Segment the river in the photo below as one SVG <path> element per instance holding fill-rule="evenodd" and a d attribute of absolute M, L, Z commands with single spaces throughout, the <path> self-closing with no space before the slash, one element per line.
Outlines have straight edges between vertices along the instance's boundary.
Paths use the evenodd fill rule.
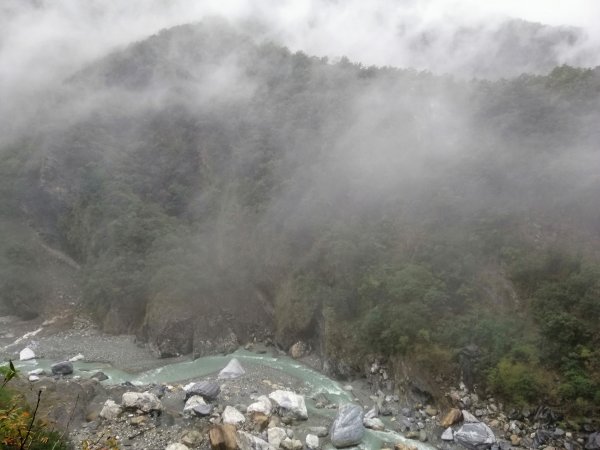
<path fill-rule="evenodd" d="M 117 384 L 129 382 L 135 385 L 158 384 L 163 383 L 167 384 L 202 378 L 214 374 L 220 370 L 235 356 L 243 365 L 263 365 L 282 372 L 303 382 L 308 393 L 306 401 L 310 416 L 322 416 L 327 418 L 329 423 L 333 418 L 336 411 L 327 409 L 316 409 L 311 397 L 319 393 L 325 393 L 332 402 L 339 404 L 352 401 L 352 394 L 347 391 L 336 381 L 287 356 L 274 357 L 269 355 L 263 355 L 240 349 L 232 354 L 225 356 L 209 356 L 190 361 L 171 363 L 158 368 L 138 373 L 129 373 L 104 363 L 78 361 L 74 363 L 75 374 L 84 378 L 89 377 L 96 372 L 101 371 L 109 377 L 105 384 Z M 420 450 L 433 450 L 435 447 L 416 441 L 407 439 L 400 434 L 392 431 L 379 432 L 368 429 L 362 444 L 365 449 L 379 449 L 383 443 L 406 442 Z M 51 364 L 55 362 L 42 359 L 15 362 L 15 366 L 25 372 L 40 368 L 49 371 Z M 383 417 L 386 426 L 391 428 L 394 423 Z M 330 446 L 325 448 L 334 448 Z"/>

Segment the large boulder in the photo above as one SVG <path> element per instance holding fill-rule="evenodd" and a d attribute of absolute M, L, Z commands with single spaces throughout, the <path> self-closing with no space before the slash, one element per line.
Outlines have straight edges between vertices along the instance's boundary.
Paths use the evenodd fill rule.
<path fill-rule="evenodd" d="M 249 433 L 242 431 L 238 431 L 237 436 L 237 443 L 239 450 L 276 450 L 276 447 L 265 441 Z"/>
<path fill-rule="evenodd" d="M 245 419 L 244 415 L 235 408 L 231 406 L 226 406 L 222 414 L 222 422 L 225 424 L 239 425 L 244 423 L 246 419 Z"/>
<path fill-rule="evenodd" d="M 356 445 L 362 440 L 365 430 L 363 423 L 363 409 L 358 405 L 349 403 L 340 406 L 335 419 L 330 430 L 330 435 L 331 443 L 337 448 L 341 448 Z"/>
<path fill-rule="evenodd" d="M 233 425 L 226 424 L 224 425 L 217 425 L 212 427 L 209 431 L 209 439 L 212 450 L 237 450 L 238 448 L 236 429 Z"/>
<path fill-rule="evenodd" d="M 186 396 L 186 400 L 193 396 L 200 396 L 208 401 L 215 401 L 220 392 L 220 388 L 219 384 L 207 381 L 201 381 L 185 387 Z"/>
<path fill-rule="evenodd" d="M 492 430 L 485 424 L 481 422 L 466 422 L 454 434 L 454 439 L 465 447 L 474 450 L 481 450 L 486 449 L 496 442 L 495 436 Z"/>
<path fill-rule="evenodd" d="M 37 358 L 33 350 L 27 347 L 20 351 L 19 356 L 19 360 L 24 361 L 33 359 Z"/>
<path fill-rule="evenodd" d="M 270 415 L 272 410 L 272 406 L 271 402 L 268 397 L 264 396 L 260 396 L 256 401 L 248 406 L 247 411 L 249 413 L 257 412 L 264 414 L 268 416 Z"/>
<path fill-rule="evenodd" d="M 269 399 L 276 405 L 281 415 L 292 417 L 294 419 L 306 420 L 308 417 L 307 409 L 305 403 L 304 397 L 295 393 L 290 391 L 277 390 L 269 394 Z"/>
<path fill-rule="evenodd" d="M 152 411 L 162 411 L 163 405 L 156 395 L 146 392 L 141 393 L 137 392 L 125 392 L 122 396 L 122 406 L 126 409 L 137 409 L 143 412 L 148 413 Z"/>
<path fill-rule="evenodd" d="M 220 379 L 233 379 L 238 378 L 244 375 L 245 371 L 238 360 L 236 358 L 232 358 L 225 368 L 220 371 L 218 377 Z"/>
<path fill-rule="evenodd" d="M 62 361 L 51 366 L 51 370 L 53 375 L 69 375 L 73 373 L 73 365 L 71 362 L 67 361 Z"/>
<path fill-rule="evenodd" d="M 116 420 L 122 412 L 121 406 L 116 403 L 112 400 L 108 399 L 104 404 L 102 409 L 100 413 L 100 417 L 109 420 Z"/>

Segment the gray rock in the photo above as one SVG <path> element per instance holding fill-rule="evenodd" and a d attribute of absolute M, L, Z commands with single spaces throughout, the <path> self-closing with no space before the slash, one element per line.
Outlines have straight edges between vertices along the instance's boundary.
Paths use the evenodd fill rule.
<path fill-rule="evenodd" d="M 370 419 L 375 418 L 378 416 L 377 409 L 375 406 L 365 413 L 364 419 Z"/>
<path fill-rule="evenodd" d="M 171 443 L 173 444 L 169 444 L 165 449 L 166 450 L 189 450 L 189 449 L 186 445 L 179 443 Z"/>
<path fill-rule="evenodd" d="M 247 413 L 255 412 L 259 412 L 264 414 L 268 416 L 270 415 L 272 410 L 272 406 L 271 402 L 268 397 L 264 396 L 259 396 L 257 401 L 249 405 L 247 409 Z"/>
<path fill-rule="evenodd" d="M 309 430 L 311 433 L 316 435 L 319 437 L 326 437 L 329 433 L 328 429 L 325 427 L 310 427 Z"/>
<path fill-rule="evenodd" d="M 378 418 L 369 418 L 365 417 L 363 421 L 363 425 L 367 428 L 375 430 L 381 431 L 385 429 L 385 426 L 383 422 Z"/>
<path fill-rule="evenodd" d="M 341 448 L 359 444 L 363 437 L 365 430 L 363 423 L 363 409 L 357 405 L 349 403 L 340 406 L 336 417 L 331 427 L 330 432 L 331 443 L 337 448 Z"/>
<path fill-rule="evenodd" d="M 303 446 L 302 442 L 298 440 L 292 439 L 288 437 L 281 442 L 280 447 L 286 450 L 302 450 Z"/>
<path fill-rule="evenodd" d="M 237 431 L 237 442 L 239 450 L 276 450 L 276 447 L 269 443 L 253 435 L 243 431 Z"/>
<path fill-rule="evenodd" d="M 586 450 L 599 450 L 600 448 L 600 432 L 594 432 L 596 433 L 591 433 L 588 437 L 585 447 Z"/>
<path fill-rule="evenodd" d="M 19 356 L 19 360 L 24 361 L 33 359 L 37 358 L 33 350 L 28 347 L 27 347 L 20 351 Z"/>
<path fill-rule="evenodd" d="M 224 424 L 231 424 L 236 426 L 244 423 L 246 419 L 243 414 L 233 407 L 231 406 L 226 406 L 223 412 L 222 416 L 222 420 Z"/>
<path fill-rule="evenodd" d="M 307 449 L 312 450 L 320 449 L 319 448 L 319 437 L 316 435 L 312 434 L 308 434 L 305 440 Z"/>
<path fill-rule="evenodd" d="M 441 438 L 444 441 L 452 441 L 454 440 L 454 436 L 453 431 L 451 427 L 449 427 L 442 433 Z"/>
<path fill-rule="evenodd" d="M 109 420 L 116 420 L 122 412 L 121 406 L 116 403 L 112 400 L 108 399 L 104 404 L 102 409 L 100 413 L 100 417 Z"/>
<path fill-rule="evenodd" d="M 287 438 L 286 431 L 282 428 L 276 427 L 267 429 L 267 436 L 268 442 L 276 448 L 278 448 L 283 440 Z"/>
<path fill-rule="evenodd" d="M 52 374 L 55 375 L 68 375 L 73 373 L 73 365 L 71 362 L 67 361 L 63 361 L 55 364 L 51 366 Z"/>
<path fill-rule="evenodd" d="M 207 381 L 201 381 L 190 386 L 186 386 L 186 400 L 193 396 L 200 396 L 208 401 L 214 401 L 218 396 L 220 392 L 220 388 L 219 384 Z"/>
<path fill-rule="evenodd" d="M 466 423 L 477 423 L 481 421 L 467 410 L 462 410 L 463 420 Z"/>
<path fill-rule="evenodd" d="M 100 371 L 99 371 L 94 374 L 93 374 L 91 378 L 96 380 L 99 381 L 104 381 L 108 379 L 109 378 L 107 375 Z"/>
<path fill-rule="evenodd" d="M 212 405 L 207 405 L 204 399 L 200 395 L 196 395 L 189 398 L 186 402 L 184 408 L 184 412 L 192 414 L 199 416 L 205 416 L 209 415 L 212 411 Z"/>
<path fill-rule="evenodd" d="M 305 403 L 304 397 L 295 393 L 290 391 L 277 390 L 269 394 L 269 399 L 277 406 L 281 414 L 296 419 L 306 420 L 308 417 L 307 409 Z"/>
<path fill-rule="evenodd" d="M 220 379 L 233 379 L 238 378 L 244 375 L 245 371 L 237 359 L 233 357 L 230 361 L 225 368 L 220 371 L 218 377 Z"/>
<path fill-rule="evenodd" d="M 163 407 L 161 401 L 153 394 L 146 392 L 142 393 L 134 392 L 127 392 L 122 395 L 122 406 L 126 409 L 138 409 L 146 413 L 153 411 L 162 411 Z"/>
<path fill-rule="evenodd" d="M 468 422 L 462 425 L 454 434 L 454 439 L 465 447 L 466 447 L 472 450 L 479 450 L 486 449 L 496 442 L 496 440 L 493 432 L 486 424 L 479 422 L 476 423 Z"/>

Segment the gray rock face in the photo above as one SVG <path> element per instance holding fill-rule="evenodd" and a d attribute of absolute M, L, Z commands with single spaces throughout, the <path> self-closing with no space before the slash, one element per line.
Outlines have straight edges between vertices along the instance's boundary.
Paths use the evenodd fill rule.
<path fill-rule="evenodd" d="M 190 386 L 186 391 L 186 400 L 193 396 L 200 396 L 208 401 L 215 401 L 220 392 L 220 386 L 216 383 L 211 382 L 207 381 L 201 381 Z"/>
<path fill-rule="evenodd" d="M 363 409 L 358 405 L 350 404 L 340 406 L 336 417 L 331 427 L 330 432 L 331 443 L 337 448 L 341 448 L 356 445 L 362 440 L 365 430 L 363 424 Z"/>
<path fill-rule="evenodd" d="M 225 368 L 220 371 L 218 377 L 220 379 L 233 379 L 238 378 L 244 375 L 245 371 L 238 360 L 236 358 L 232 358 Z"/>
<path fill-rule="evenodd" d="M 122 410 L 121 406 L 116 403 L 112 400 L 108 398 L 104 404 L 99 416 L 107 420 L 116 420 L 120 414 L 121 414 Z"/>
<path fill-rule="evenodd" d="M 467 448 L 474 450 L 481 450 L 486 449 L 496 442 L 496 441 L 493 431 L 488 426 L 480 422 L 475 423 L 464 423 L 459 430 L 454 433 L 454 439 Z"/>
<path fill-rule="evenodd" d="M 269 395 L 269 399 L 278 407 L 283 415 L 297 419 L 304 420 L 308 419 L 308 415 L 304 397 L 295 393 L 290 391 L 276 390 Z"/>
<path fill-rule="evenodd" d="M 127 409 L 138 409 L 146 413 L 153 411 L 162 411 L 163 407 L 159 399 L 153 394 L 145 392 L 144 393 L 132 392 L 125 392 L 122 397 L 122 406 Z"/>
<path fill-rule="evenodd" d="M 73 373 L 73 365 L 71 362 L 67 361 L 63 361 L 55 364 L 51 366 L 52 374 L 55 375 L 68 375 Z"/>

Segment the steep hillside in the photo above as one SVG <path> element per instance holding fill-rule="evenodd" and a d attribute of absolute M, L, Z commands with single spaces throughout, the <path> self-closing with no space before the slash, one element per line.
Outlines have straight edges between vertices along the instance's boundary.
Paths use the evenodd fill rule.
<path fill-rule="evenodd" d="M 163 356 L 192 352 L 197 355 L 223 350 L 252 338 L 271 335 L 285 348 L 302 338 L 320 351 L 331 371 L 341 374 L 360 369 L 367 355 L 408 360 L 450 380 L 462 375 L 491 388 L 515 404 L 548 400 L 590 409 L 600 394 L 598 355 L 600 331 L 594 319 L 600 304 L 598 285 L 600 182 L 597 176 L 600 110 L 600 69 L 555 68 L 546 76 L 523 75 L 512 80 L 466 82 L 414 71 L 361 66 L 344 59 L 336 63 L 255 41 L 220 22 L 176 27 L 110 55 L 73 75 L 42 112 L 30 134 L 2 150 L 2 197 L 9 217 L 28 217 L 48 243 L 60 248 L 81 265 L 80 278 L 83 300 L 107 332 L 135 332 Z M 466 346 L 473 349 L 467 370 L 463 363 Z M 5 305 L 15 300 L 4 294 Z"/>

